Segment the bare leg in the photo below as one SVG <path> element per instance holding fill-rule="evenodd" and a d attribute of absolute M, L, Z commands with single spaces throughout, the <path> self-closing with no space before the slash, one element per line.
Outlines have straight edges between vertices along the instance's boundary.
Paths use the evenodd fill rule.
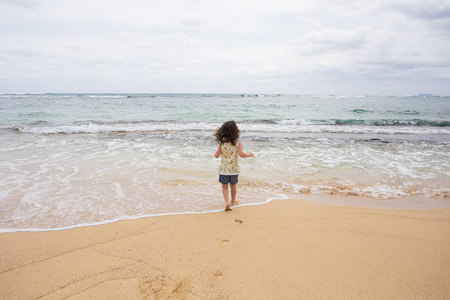
<path fill-rule="evenodd" d="M 238 203 L 234 200 L 236 200 L 237 190 L 237 184 L 233 184 L 235 185 L 230 185 L 231 187 L 231 206 L 235 205 Z"/>
<path fill-rule="evenodd" d="M 224 199 L 226 203 L 226 206 L 225 211 L 227 211 L 231 210 L 230 205 L 229 199 L 228 184 L 222 184 L 222 191 Z"/>

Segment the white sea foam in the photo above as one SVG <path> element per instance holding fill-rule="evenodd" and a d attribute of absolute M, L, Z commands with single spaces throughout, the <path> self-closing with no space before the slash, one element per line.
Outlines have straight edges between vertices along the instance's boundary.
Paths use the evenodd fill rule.
<path fill-rule="evenodd" d="M 393 199 L 398 199 L 408 196 L 410 196 L 444 198 L 450 198 L 450 188 L 435 188 L 423 187 L 412 185 L 392 185 L 376 183 L 367 183 L 359 184 L 352 182 L 334 181 L 332 182 L 324 182 L 317 184 L 312 183 L 306 184 L 293 184 L 284 186 L 284 191 L 288 191 L 295 194 L 302 194 L 306 193 L 319 194 L 328 194 L 346 196 L 359 196 L 382 200 Z"/>
<path fill-rule="evenodd" d="M 145 132 L 186 132 L 193 131 L 212 132 L 220 127 L 221 123 L 201 122 L 139 122 L 137 123 L 93 123 L 62 125 L 51 124 L 47 125 L 39 124 L 27 124 L 14 126 L 16 129 L 23 133 L 42 134 L 80 134 Z M 339 126 L 331 125 L 315 124 L 307 120 L 297 121 L 281 121 L 277 124 L 259 123 L 243 123 L 239 125 L 243 132 L 293 133 L 332 133 L 355 134 L 417 134 L 421 135 L 430 134 L 435 134 L 450 135 L 450 128 L 444 127 L 443 128 L 427 126 L 375 126 L 353 125 L 345 125 Z"/>
<path fill-rule="evenodd" d="M 176 131 L 210 131 L 214 130 L 220 125 L 219 123 L 213 124 L 207 124 L 202 122 L 188 123 L 151 122 L 147 123 L 133 123 L 119 124 L 115 123 L 111 124 L 105 124 L 91 123 L 83 124 L 61 125 L 39 125 L 35 126 L 26 125 L 16 126 L 15 128 L 21 132 L 25 133 L 42 134 L 84 134 L 107 133 L 134 132 L 156 132 L 161 131 L 165 132 Z"/>
<path fill-rule="evenodd" d="M 118 184 L 114 183 L 111 187 L 111 193 L 107 186 L 102 187 L 105 191 L 91 192 L 91 196 L 64 191 L 72 196 L 62 198 L 50 196 L 52 192 L 46 195 L 29 194 L 28 200 L 34 198 L 32 207 L 28 206 L 29 200 L 23 202 L 24 206 L 20 206 L 10 211 L 4 209 L 0 212 L 7 216 L 0 225 L 0 232 L 57 230 L 104 224 L 121 220 L 155 216 L 183 214 L 192 214 L 218 212 L 223 210 L 223 200 L 219 199 L 218 187 L 216 183 L 206 183 L 192 187 L 189 182 L 175 182 L 161 183 L 153 182 L 146 187 L 137 188 L 137 193 L 119 188 L 120 192 L 115 197 L 113 191 L 118 188 Z M 243 206 L 264 204 L 274 199 L 286 199 L 296 194 L 326 194 L 346 196 L 360 196 L 383 200 L 392 199 L 399 199 L 405 196 L 434 197 L 448 198 L 450 194 L 450 188 L 422 188 L 411 186 L 390 186 L 386 184 L 374 184 L 360 185 L 350 182 L 330 182 L 297 184 L 293 183 L 275 183 L 265 182 L 257 183 L 253 181 L 244 180 L 239 187 L 239 199 Z"/>

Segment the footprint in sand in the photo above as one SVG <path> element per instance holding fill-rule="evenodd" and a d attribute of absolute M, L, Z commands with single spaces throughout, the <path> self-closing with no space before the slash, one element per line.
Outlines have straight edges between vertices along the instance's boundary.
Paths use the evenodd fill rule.
<path fill-rule="evenodd" d="M 222 239 L 221 241 L 220 239 L 218 246 L 221 248 L 225 248 L 223 247 L 227 248 L 227 244 L 228 245 L 230 244 L 230 240 L 226 239 Z"/>
<path fill-rule="evenodd" d="M 242 224 L 244 222 L 242 220 L 236 219 L 235 218 L 235 222 L 239 224 Z"/>
<path fill-rule="evenodd" d="M 186 299 L 189 293 L 189 289 L 191 288 L 192 284 L 192 278 L 186 278 L 180 281 L 176 281 L 168 279 L 163 275 L 161 276 L 155 276 L 157 277 L 143 279 L 139 286 L 139 290 L 143 299 L 147 300 L 148 299 Z"/>

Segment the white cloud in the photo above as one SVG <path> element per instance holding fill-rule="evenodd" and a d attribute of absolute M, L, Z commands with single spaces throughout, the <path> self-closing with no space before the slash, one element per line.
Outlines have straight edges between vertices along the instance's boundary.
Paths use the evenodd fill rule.
<path fill-rule="evenodd" d="M 202 26 L 206 24 L 207 23 L 207 19 L 202 13 L 194 12 L 188 12 L 186 16 L 183 18 L 182 23 L 188 26 Z"/>
<path fill-rule="evenodd" d="M 389 1 L 385 0 L 382 5 L 386 7 L 390 7 L 400 13 L 409 16 L 420 19 L 430 20 L 443 19 L 450 19 L 450 2 L 446 0 L 429 0 L 425 1 L 421 0 L 405 0 Z"/>
<path fill-rule="evenodd" d="M 18 7 L 23 9 L 23 8 L 27 9 L 28 8 L 32 8 L 36 7 L 37 3 L 37 0 L 0 0 L 0 5 L 3 6 L 9 6 Z"/>
<path fill-rule="evenodd" d="M 244 0 L 239 2 L 195 0 L 116 1 L 80 0 L 4 1 L 0 2 L 0 39 L 8 42 L 0 44 L 0 92 L 28 91 L 45 92 L 257 92 L 292 93 L 340 93 L 411 94 L 425 92 L 450 95 L 450 54 L 450 36 L 449 1 L 432 0 L 428 2 L 399 0 L 357 1 L 333 1 L 329 0 L 309 1 L 254 1 Z"/>

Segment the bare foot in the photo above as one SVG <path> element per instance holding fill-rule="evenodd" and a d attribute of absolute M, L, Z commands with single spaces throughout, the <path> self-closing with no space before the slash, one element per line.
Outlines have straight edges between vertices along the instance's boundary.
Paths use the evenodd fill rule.
<path fill-rule="evenodd" d="M 231 202 L 231 206 L 239 205 L 240 203 L 237 201 L 233 202 Z"/>
<path fill-rule="evenodd" d="M 231 209 L 229 204 L 227 204 L 225 210 L 226 211 L 230 211 L 233 209 Z"/>

